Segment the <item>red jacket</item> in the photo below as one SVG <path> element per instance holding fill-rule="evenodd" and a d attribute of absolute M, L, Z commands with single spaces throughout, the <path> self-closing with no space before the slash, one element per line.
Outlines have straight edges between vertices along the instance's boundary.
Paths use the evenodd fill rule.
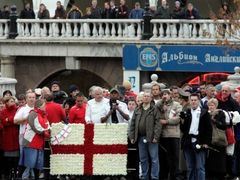
<path fill-rule="evenodd" d="M 80 123 L 84 124 L 86 123 L 85 118 L 86 106 L 85 102 L 81 107 L 77 107 L 76 105 L 71 108 L 69 114 L 69 123 Z"/>
<path fill-rule="evenodd" d="M 3 138 L 2 144 L 4 152 L 5 151 L 15 151 L 19 150 L 19 125 L 14 124 L 14 117 L 17 110 L 17 108 L 16 106 L 12 106 L 10 107 L 6 106 L 1 113 L 1 119 L 3 127 L 3 134 L 2 138 Z"/>
<path fill-rule="evenodd" d="M 47 102 L 46 105 L 46 110 L 47 118 L 50 124 L 55 123 L 57 123 L 65 120 L 66 117 L 65 112 L 61 105 L 54 102 Z"/>
<path fill-rule="evenodd" d="M 2 120 L 0 117 L 0 150 L 4 149 L 3 148 L 3 143 L 2 145 L 3 139 L 3 129 Z M 0 116 L 2 113 L 2 111 L 0 111 Z"/>

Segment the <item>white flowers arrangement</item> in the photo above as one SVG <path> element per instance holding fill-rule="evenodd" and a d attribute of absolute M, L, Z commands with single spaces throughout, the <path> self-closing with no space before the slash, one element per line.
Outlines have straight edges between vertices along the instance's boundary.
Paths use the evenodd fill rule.
<path fill-rule="evenodd" d="M 95 124 L 94 127 L 94 138 L 93 140 L 94 144 L 127 144 L 127 132 L 128 124 L 126 123 L 121 123 L 117 124 Z"/>
<path fill-rule="evenodd" d="M 68 124 L 58 123 L 54 123 L 53 125 L 52 123 L 51 134 L 51 143 L 52 145 L 61 144 L 66 144 L 64 145 L 70 144 L 74 145 L 83 144 L 84 142 L 84 125 L 82 124 Z"/>
<path fill-rule="evenodd" d="M 91 164 L 90 169 L 92 168 L 92 175 L 127 175 L 127 151 L 122 149 L 127 149 L 127 131 L 128 125 L 127 123 L 115 124 L 94 124 L 93 132 L 94 136 L 92 140 L 93 144 L 88 145 L 84 143 L 85 139 L 84 137 L 88 137 L 85 130 L 89 126 L 81 124 L 71 124 L 65 125 L 61 123 L 57 123 L 52 125 L 52 132 L 51 130 L 52 138 L 52 145 L 53 153 L 50 157 L 50 173 L 53 175 L 63 174 L 78 175 L 84 175 L 86 170 L 84 166 L 85 162 L 85 157 L 88 152 L 93 152 L 93 158 L 92 162 L 86 162 Z M 100 148 L 107 149 L 107 153 L 97 153 L 96 148 Z M 71 154 L 65 154 L 68 152 L 60 152 L 66 147 Z M 58 143 L 56 143 L 56 137 L 60 137 Z M 118 147 L 121 146 L 122 148 L 116 150 L 116 147 Z M 111 150 L 113 146 L 115 146 L 115 150 Z M 73 152 L 70 148 L 74 147 Z M 54 149 L 57 150 L 55 153 Z M 71 153 L 77 152 L 74 154 Z M 77 149 L 82 148 L 84 149 Z"/>

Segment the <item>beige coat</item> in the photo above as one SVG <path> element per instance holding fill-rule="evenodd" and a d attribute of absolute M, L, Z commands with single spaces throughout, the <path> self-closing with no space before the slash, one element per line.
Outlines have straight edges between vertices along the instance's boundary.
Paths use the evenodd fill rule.
<path fill-rule="evenodd" d="M 161 137 L 163 137 L 170 138 L 168 137 L 180 138 L 180 119 L 179 115 L 182 110 L 182 106 L 177 102 L 171 100 L 167 102 L 159 101 L 156 105 L 160 112 L 160 119 L 164 119 L 167 120 L 167 124 L 162 126 L 162 130 Z"/>

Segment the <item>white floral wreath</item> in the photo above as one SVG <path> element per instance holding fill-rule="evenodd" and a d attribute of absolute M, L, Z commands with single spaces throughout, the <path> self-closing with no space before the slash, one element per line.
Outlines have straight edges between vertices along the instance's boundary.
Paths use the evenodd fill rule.
<path fill-rule="evenodd" d="M 51 144 L 54 145 L 60 144 L 69 134 L 71 131 L 71 127 L 67 124 L 65 124 L 61 131 L 55 135 L 56 136 L 51 137 Z"/>

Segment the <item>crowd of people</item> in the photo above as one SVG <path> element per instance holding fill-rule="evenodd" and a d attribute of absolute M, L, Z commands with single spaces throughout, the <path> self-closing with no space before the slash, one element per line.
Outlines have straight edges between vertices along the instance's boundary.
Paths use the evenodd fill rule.
<path fill-rule="evenodd" d="M 240 107 L 240 88 L 232 90 L 229 85 L 217 86 L 201 83 L 197 89 L 186 84 L 181 87 L 173 86 L 168 89 L 161 89 L 158 83 L 153 84 L 150 90 L 138 93 L 132 91 L 130 82 L 126 81 L 121 85 L 117 85 L 110 90 L 97 86 L 90 87 L 88 97 L 80 92 L 78 87 L 74 84 L 69 86 L 69 94 L 61 90 L 60 81 L 53 81 L 50 88 L 44 87 L 33 90 L 29 89 L 25 94 L 14 96 L 10 90 L 6 90 L 0 100 L 0 152 L 1 164 L 2 179 L 29 179 L 39 178 L 50 179 L 43 170 L 46 159 L 44 161 L 44 150 L 45 142 L 50 136 L 50 130 L 51 124 L 60 122 L 67 123 L 128 123 L 129 146 L 134 146 L 138 148 L 139 154 L 128 155 L 129 163 L 133 161 L 139 178 L 145 180 L 149 179 L 174 180 L 186 179 L 191 180 L 224 180 L 227 176 L 236 179 L 240 174 L 240 121 L 239 117 Z M 226 142 L 213 141 L 216 129 L 224 131 Z M 76 179 L 76 175 L 68 178 Z"/>
<path fill-rule="evenodd" d="M 143 19 L 144 11 L 141 7 L 140 2 L 135 2 L 134 8 L 132 9 L 127 6 L 125 0 L 120 0 L 119 5 L 117 7 L 114 0 L 106 1 L 104 3 L 103 8 L 99 7 L 97 0 L 92 0 L 90 6 L 86 8 L 84 14 L 80 9 L 75 3 L 75 2 L 71 0 L 69 4 L 71 8 L 67 11 L 61 3 L 61 1 L 57 1 L 55 13 L 53 17 L 51 17 L 49 11 L 45 5 L 46 4 L 40 3 L 39 10 L 35 16 L 35 14 L 29 3 L 25 4 L 24 9 L 19 13 L 19 18 L 24 19 L 36 19 L 34 18 L 43 19 L 51 19 L 49 18 L 58 19 L 110 19 Z M 185 0 L 176 0 L 173 7 L 169 7 L 167 0 L 160 0 L 158 7 L 150 6 L 150 11 L 153 17 L 157 19 L 197 19 L 201 18 L 198 9 L 194 7 L 193 3 L 189 3 Z M 220 18 L 226 18 L 230 14 L 230 10 L 228 4 L 224 2 L 220 11 Z M 8 5 L 4 5 L 3 10 L 0 10 L 0 19 L 9 19 L 10 10 Z"/>

